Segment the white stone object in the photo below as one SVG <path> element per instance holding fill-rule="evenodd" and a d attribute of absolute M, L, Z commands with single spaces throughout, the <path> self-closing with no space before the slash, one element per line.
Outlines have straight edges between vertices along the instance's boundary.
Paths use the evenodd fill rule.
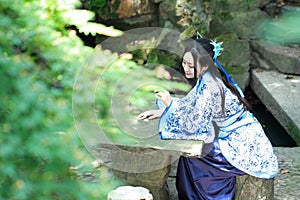
<path fill-rule="evenodd" d="M 107 197 L 107 200 L 153 200 L 153 197 L 149 190 L 143 187 L 124 186 L 121 186 L 110 192 L 109 193 Z"/>

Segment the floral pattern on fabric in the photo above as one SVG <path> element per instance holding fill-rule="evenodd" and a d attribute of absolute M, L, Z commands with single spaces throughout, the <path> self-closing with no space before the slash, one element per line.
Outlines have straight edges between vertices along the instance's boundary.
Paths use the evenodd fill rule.
<path fill-rule="evenodd" d="M 243 105 L 233 93 L 225 86 L 221 80 L 214 80 L 210 74 L 207 72 L 191 91 L 183 99 L 173 99 L 171 105 L 167 107 L 160 119 L 159 126 L 159 132 L 162 139 L 172 139 L 201 140 L 207 143 L 213 142 L 215 136 L 215 130 L 213 126 L 213 120 L 219 126 L 220 132 L 216 133 L 219 137 L 220 148 L 225 158 L 233 165 L 248 174 L 262 178 L 271 178 L 275 176 L 278 170 L 277 157 L 274 155 L 272 146 L 269 140 L 266 136 L 260 124 L 253 115 L 244 109 Z M 222 110 L 222 92 L 225 98 L 224 107 Z"/>
<path fill-rule="evenodd" d="M 274 177 L 277 173 L 278 169 L 278 165 L 277 158 L 273 152 L 273 148 L 270 142 L 263 131 L 262 126 L 258 123 L 251 123 L 235 130 L 227 137 L 223 139 L 219 139 L 219 143 L 222 153 L 226 159 L 236 167 L 242 170 L 251 175 L 256 176 L 262 178 L 270 178 Z"/>
<path fill-rule="evenodd" d="M 200 89 L 201 98 L 195 102 L 194 101 L 195 97 L 197 96 L 195 87 L 188 94 L 188 95 L 181 99 L 173 99 L 171 104 L 165 111 L 160 121 L 160 133 L 162 139 L 182 139 L 197 140 L 201 140 L 207 143 L 212 142 L 215 137 L 212 121 L 212 103 L 210 94 L 206 84 L 203 84 Z"/>

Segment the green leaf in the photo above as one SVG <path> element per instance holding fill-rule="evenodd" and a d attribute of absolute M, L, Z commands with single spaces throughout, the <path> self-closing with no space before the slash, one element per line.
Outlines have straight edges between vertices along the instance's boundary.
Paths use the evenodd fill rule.
<path fill-rule="evenodd" d="M 95 36 L 98 32 L 98 34 L 102 34 L 107 36 L 118 37 L 116 36 L 121 36 L 123 32 L 119 30 L 117 30 L 112 27 L 108 27 L 104 25 L 91 22 L 89 22 L 84 25 L 80 26 L 79 27 L 79 32 L 82 32 L 87 35 L 88 34 L 90 33 Z"/>

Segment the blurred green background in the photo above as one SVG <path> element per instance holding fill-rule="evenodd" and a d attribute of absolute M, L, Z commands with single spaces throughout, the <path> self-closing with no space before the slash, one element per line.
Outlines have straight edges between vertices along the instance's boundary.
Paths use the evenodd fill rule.
<path fill-rule="evenodd" d="M 142 68 L 135 61 L 100 49 L 96 60 L 101 61 L 112 58 L 114 61 L 108 69 L 93 60 L 89 60 L 93 55 L 94 49 L 85 45 L 78 34 L 92 35 L 101 34 L 110 37 L 121 36 L 122 32 L 113 28 L 92 22 L 95 13 L 82 9 L 80 0 L 68 0 L 64 1 L 54 0 L 1 0 L 0 7 L 0 71 L 1 75 L 0 92 L 0 118 L 1 122 L 0 147 L 0 199 L 106 199 L 107 193 L 123 183 L 118 180 L 104 177 L 110 177 L 109 170 L 105 167 L 95 168 L 92 163 L 96 159 L 91 156 L 78 136 L 72 110 L 74 103 L 73 88 L 80 69 L 88 65 L 87 78 L 92 78 L 79 86 L 84 90 L 94 81 L 99 81 L 95 93 L 95 99 L 91 99 L 91 94 L 75 97 L 75 106 L 80 110 L 76 114 L 84 118 L 87 108 L 80 108 L 80 102 L 94 104 L 98 122 L 110 139 L 119 142 L 129 142 L 134 139 L 127 136 L 119 129 L 110 115 L 111 97 L 114 91 L 114 87 L 119 78 L 133 69 Z M 153 90 L 163 88 L 155 84 L 142 87 L 132 93 L 136 85 L 128 84 L 124 88 L 124 94 L 128 94 L 128 104 L 136 106 L 132 108 L 131 117 L 136 118 L 135 114 L 148 108 L 150 104 L 155 102 Z M 144 68 L 137 76 L 143 76 L 144 80 L 151 80 L 155 75 L 155 71 Z M 94 174 L 91 182 L 78 177 L 90 172 Z M 174 87 L 169 81 L 160 82 Z M 157 59 L 153 53 L 151 63 Z M 99 78 L 99 74 L 104 75 Z"/>
<path fill-rule="evenodd" d="M 91 163 L 92 159 L 83 147 L 76 132 L 72 114 L 72 93 L 75 76 L 83 61 L 94 50 L 84 45 L 76 33 L 104 34 L 108 36 L 119 36 L 122 32 L 99 24 L 91 23 L 94 13 L 84 10 L 80 10 L 81 3 L 77 0 L 68 0 L 64 1 L 54 0 L 43 1 L 39 0 L 0 0 L 0 71 L 1 75 L 0 92 L 0 124 L 1 128 L 0 141 L 0 199 L 105 199 L 107 191 L 114 189 L 120 182 L 108 180 L 97 184 L 77 179 L 77 173 L 93 170 Z M 102 176 L 106 170 L 102 170 Z"/>

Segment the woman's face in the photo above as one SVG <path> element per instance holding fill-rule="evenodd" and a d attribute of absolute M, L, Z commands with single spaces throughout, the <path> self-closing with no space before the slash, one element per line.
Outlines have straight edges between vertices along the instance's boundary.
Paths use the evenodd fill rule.
<path fill-rule="evenodd" d="M 191 52 L 186 52 L 183 56 L 182 66 L 184 70 L 185 73 L 185 77 L 188 78 L 194 78 L 195 76 L 194 64 L 194 60 L 192 55 Z"/>
<path fill-rule="evenodd" d="M 195 76 L 195 72 L 194 59 L 191 52 L 186 52 L 183 57 L 182 66 L 184 70 L 186 79 L 187 78 L 193 78 L 202 76 L 208 68 L 208 66 L 201 67 L 201 69 L 199 65 L 196 66 L 196 70 L 197 74 Z"/>

